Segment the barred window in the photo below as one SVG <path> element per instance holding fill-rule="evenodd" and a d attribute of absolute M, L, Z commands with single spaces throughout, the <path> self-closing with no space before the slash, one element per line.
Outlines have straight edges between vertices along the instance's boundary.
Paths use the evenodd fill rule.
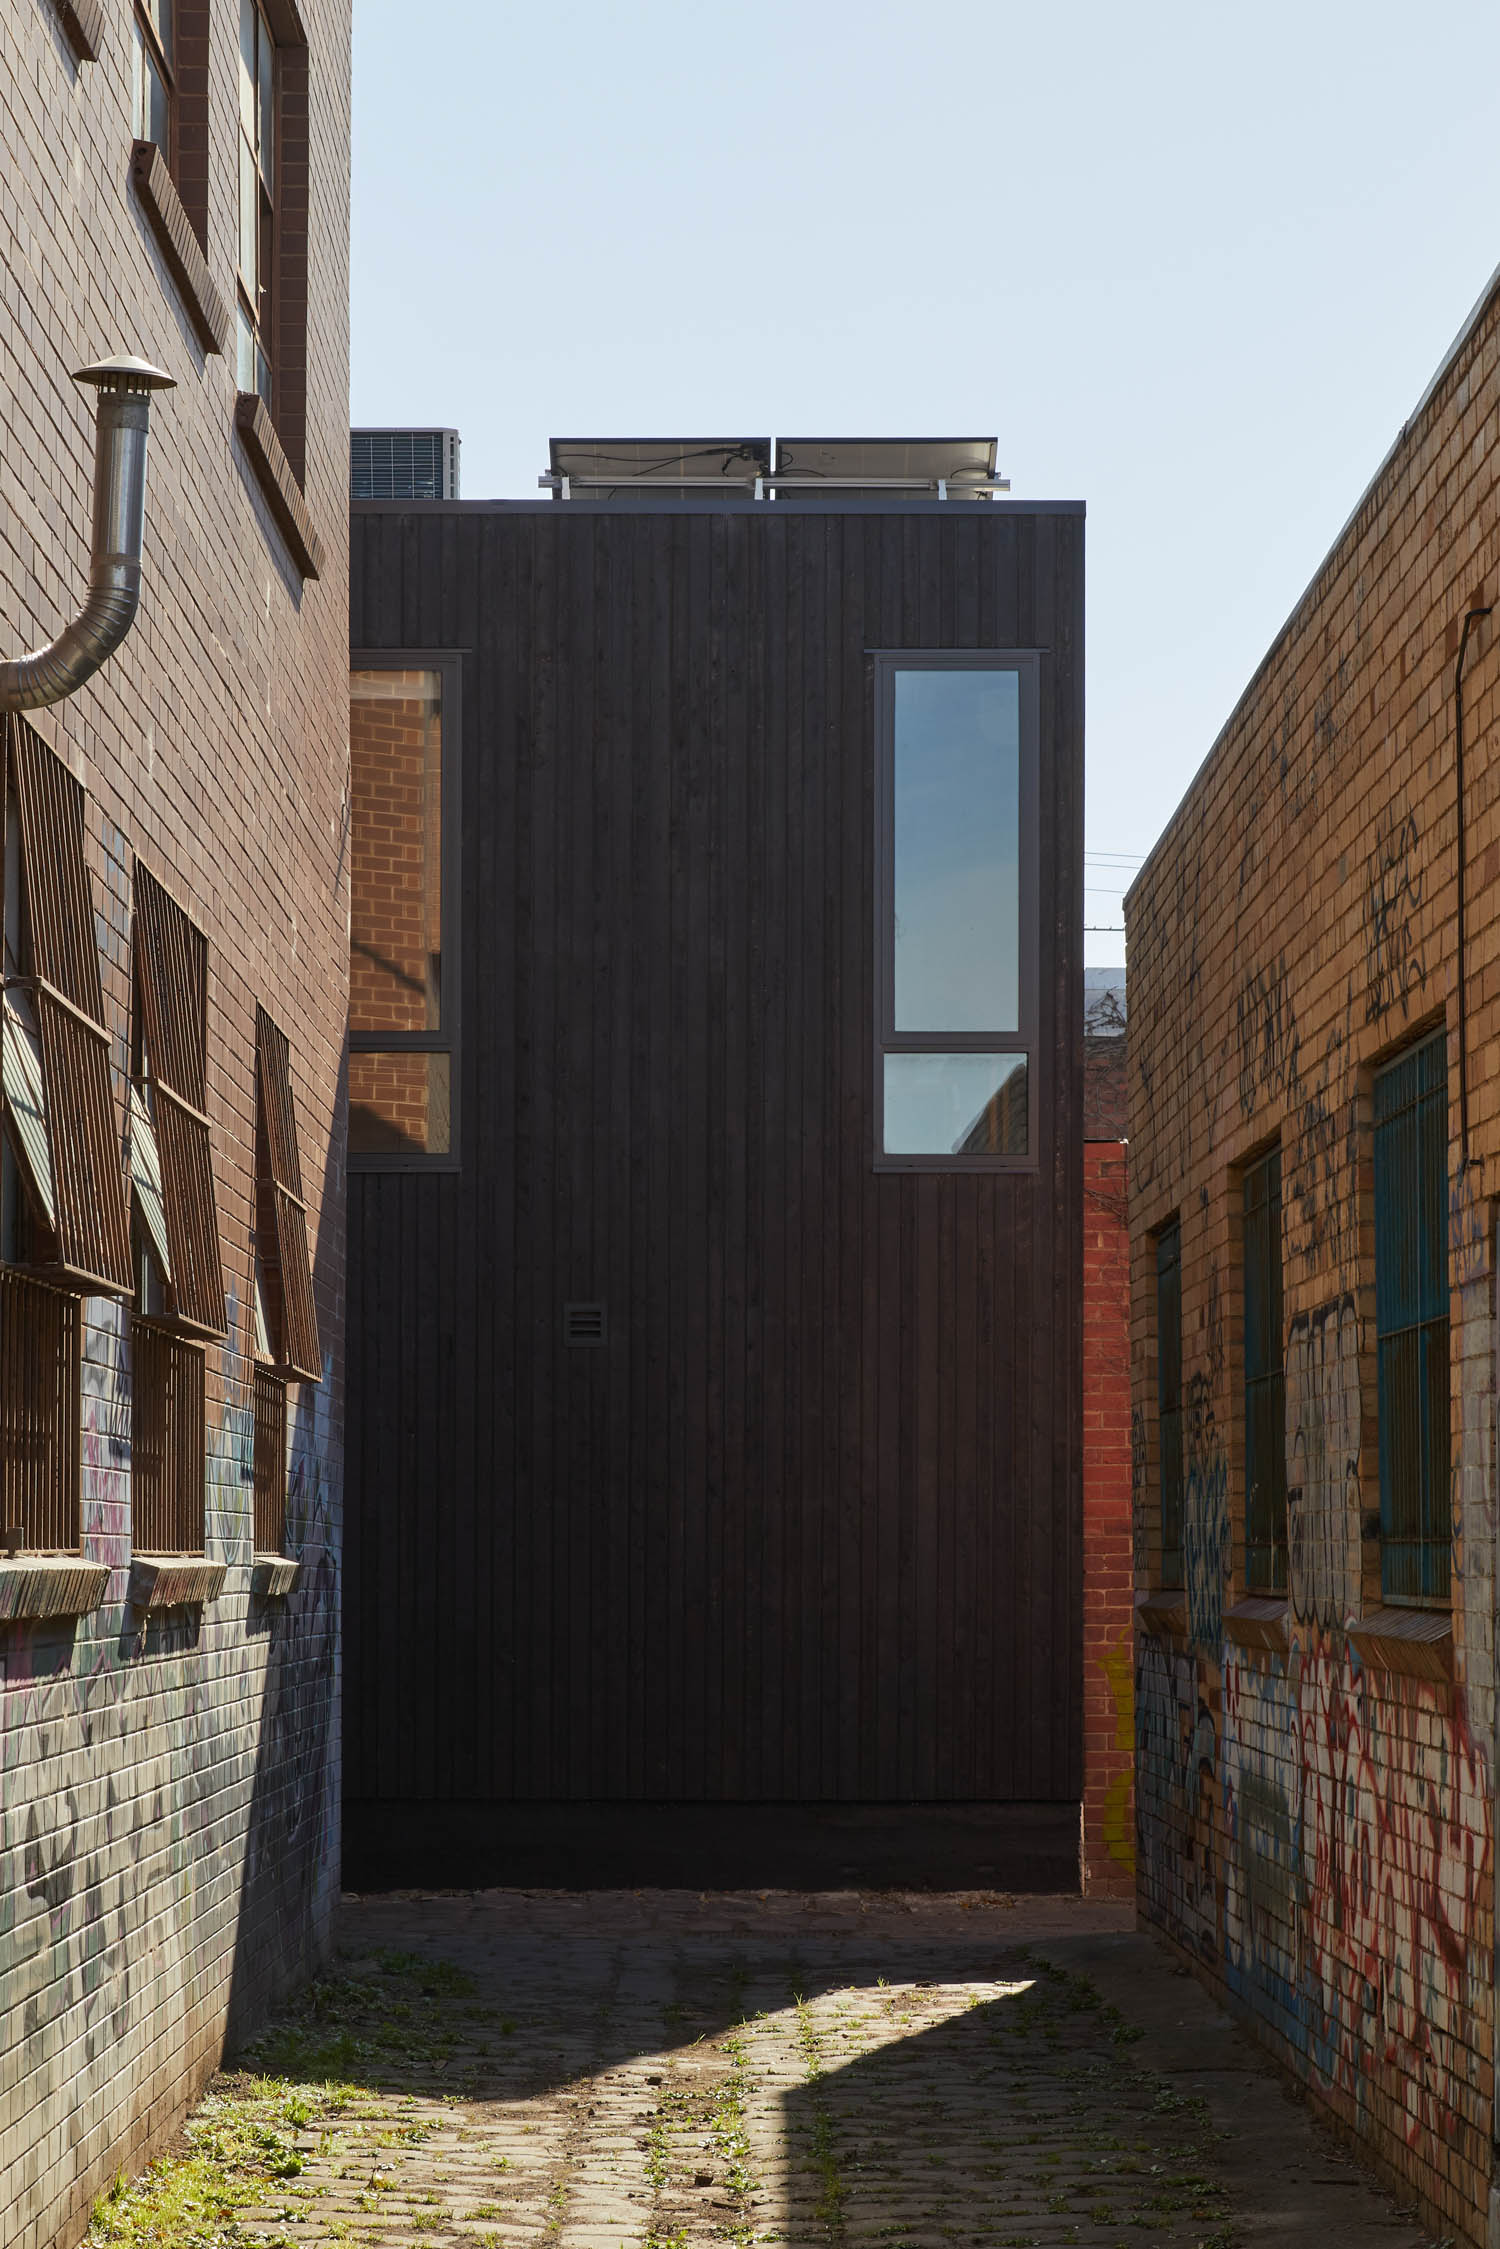
<path fill-rule="evenodd" d="M 254 1371 L 254 1551 L 260 1555 L 280 1555 L 284 1550 L 286 1531 L 287 1460 L 287 1383 L 274 1369 L 258 1364 Z"/>
<path fill-rule="evenodd" d="M 319 1380 L 321 1364 L 287 1039 L 263 1008 L 257 1008 L 257 1212 L 255 1281 L 258 1352 L 286 1376 Z"/>
<path fill-rule="evenodd" d="M 1245 1488 L 1245 1584 L 1255 1594 L 1278 1594 L 1287 1591 L 1287 1498 L 1283 1332 L 1281 1156 L 1278 1147 L 1247 1168 L 1243 1176 L 1243 1281 Z"/>
<path fill-rule="evenodd" d="M 205 1548 L 205 1479 L 204 1349 L 149 1320 L 137 1317 L 132 1321 L 133 1399 L 132 1479 L 132 1536 L 137 1554 L 201 1554 Z"/>
<path fill-rule="evenodd" d="M 1378 1415 L 1383 1599 L 1394 1604 L 1446 1605 L 1451 1597 L 1450 1305 L 1448 1259 L 1448 1094 L 1445 1032 L 1439 1031 L 1380 1070 L 1374 1084 L 1374 1182 Z"/>
<path fill-rule="evenodd" d="M 4 1229 L 0 1259 L 34 1269 L 40 1277 L 95 1293 L 129 1294 L 132 1278 L 121 1160 L 90 885 L 84 857 L 84 790 L 23 719 L 13 716 L 4 721 L 4 1003 L 0 1013 L 0 1081 L 3 1085 Z"/>
<path fill-rule="evenodd" d="M 1156 1236 L 1158 1427 L 1161 1556 L 1160 1583 L 1163 1589 L 1180 1589 L 1183 1584 L 1183 1479 L 1181 1285 L 1181 1223 L 1175 1218 Z"/>
<path fill-rule="evenodd" d="M 0 1270 L 0 1481 L 7 1544 L 37 1551 L 78 1551 L 81 1541 L 80 1502 L 80 1309 L 77 1297 L 9 1270 Z"/>
<path fill-rule="evenodd" d="M 131 1274 L 122 1169 L 91 894 L 84 853 L 84 791 L 24 719 L 11 714 L 0 720 L 0 814 L 3 818 L 3 994 L 0 999 L 0 1525 L 11 1549 L 77 1552 L 80 1545 L 81 1293 L 128 1293 Z"/>
<path fill-rule="evenodd" d="M 208 1119 L 205 1113 L 208 941 L 159 883 L 137 862 L 135 872 L 136 1003 L 134 1077 L 130 1099 L 130 1165 L 135 1224 L 137 1310 L 196 1336 L 222 1338 L 227 1330 Z"/>

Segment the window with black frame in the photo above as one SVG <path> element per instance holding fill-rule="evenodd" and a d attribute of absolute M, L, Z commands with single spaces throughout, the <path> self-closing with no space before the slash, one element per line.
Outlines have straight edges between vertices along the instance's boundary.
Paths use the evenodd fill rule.
<path fill-rule="evenodd" d="M 456 966 L 452 934 L 455 885 L 449 860 L 456 838 L 452 793 L 452 711 L 456 684 L 447 665 L 397 657 L 385 664 L 358 657 L 351 673 L 351 874 L 349 1120 L 351 1162 L 364 1169 L 452 1161 L 455 1153 L 453 1069 L 456 1025 Z"/>
<path fill-rule="evenodd" d="M 275 294 L 274 285 L 276 114 L 276 47 L 259 0 L 240 0 L 239 65 L 237 386 L 242 393 L 256 393 L 273 408 Z"/>
<path fill-rule="evenodd" d="M 1180 1221 L 1174 1219 L 1162 1228 L 1156 1239 L 1157 1311 L 1158 1449 L 1160 1508 L 1160 1587 L 1172 1591 L 1183 1586 L 1183 1481 L 1181 1263 Z"/>
<path fill-rule="evenodd" d="M 1448 1216 L 1448 1106 L 1446 1032 L 1440 1031 L 1380 1069 L 1374 1083 L 1374 1192 L 1382 1597 L 1391 1604 L 1446 1605 L 1451 1593 L 1451 1558 Z"/>
<path fill-rule="evenodd" d="M 902 651 L 877 655 L 877 1003 L 876 1164 L 882 1168 L 971 1170 L 1031 1166 L 1037 1162 L 1036 927 L 1037 661 L 1030 652 Z"/>
<path fill-rule="evenodd" d="M 1245 1588 L 1253 1594 L 1274 1595 L 1287 1590 L 1287 1501 L 1281 1221 L 1281 1155 L 1278 1147 L 1246 1167 L 1243 1176 L 1243 1253 Z"/>

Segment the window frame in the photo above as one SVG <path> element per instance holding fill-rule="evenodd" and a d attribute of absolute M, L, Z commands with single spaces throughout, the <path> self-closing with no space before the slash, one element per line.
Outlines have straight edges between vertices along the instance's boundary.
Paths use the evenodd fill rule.
<path fill-rule="evenodd" d="M 1371 1083 L 1371 1151 L 1375 1304 L 1373 1319 L 1380 1544 L 1380 1601 L 1386 1606 L 1446 1614 L 1453 1605 L 1453 1568 L 1451 1375 L 1452 1359 L 1452 1265 L 1448 1239 L 1450 1117 L 1451 1095 L 1446 1022 L 1440 1021 L 1375 1065 Z M 1440 1111 L 1442 1122 L 1435 1236 L 1440 1245 L 1444 1280 L 1442 1313 L 1421 1314 L 1387 1327 L 1384 1320 L 1383 1258 L 1382 1134 L 1404 1113 L 1414 1114 L 1419 1136 L 1422 1109 L 1428 1102 Z M 1439 1325 L 1443 1329 L 1442 1432 L 1442 1473 L 1435 1479 L 1438 1489 L 1419 1488 L 1417 1535 L 1397 1534 L 1393 1520 L 1392 1412 L 1387 1403 L 1387 1344 L 1410 1334 L 1418 1338 L 1418 1402 L 1419 1462 L 1424 1478 L 1431 1463 L 1420 1445 L 1426 1340 Z M 1441 1087 L 1420 1088 L 1397 1116 L 1380 1118 L 1380 1082 L 1400 1068 L 1418 1066 L 1418 1057 L 1433 1051 L 1441 1054 Z M 1392 1588 L 1393 1547 L 1416 1547 L 1420 1591 Z M 1420 1268 L 1424 1202 L 1419 1153 L 1414 1212 L 1414 1262 Z M 1429 1557 L 1441 1556 L 1442 1589 L 1427 1584 Z"/>
<path fill-rule="evenodd" d="M 1244 1503 L 1241 1548 L 1244 1592 L 1258 1598 L 1289 1598 L 1289 1525 L 1285 1414 L 1286 1367 L 1284 1273 L 1284 1200 L 1280 1141 L 1262 1148 L 1239 1167 L 1241 1341 L 1240 1398 Z M 1273 1259 L 1268 1258 L 1265 1281 L 1275 1314 L 1275 1338 L 1271 1363 L 1252 1371 L 1252 1189 L 1258 1179 L 1268 1179 L 1271 1165 L 1275 1166 L 1274 1195 L 1275 1218 Z M 1256 1457 L 1253 1392 L 1267 1388 L 1279 1401 L 1280 1411 L 1273 1419 L 1280 1436 L 1273 1455 L 1280 1468 L 1279 1537 L 1277 1530 L 1274 1486 L 1271 1494 L 1272 1534 L 1270 1545 L 1252 1544 L 1252 1466 Z M 1251 1556 L 1270 1555 L 1270 1579 L 1256 1575 Z M 1273 1198 L 1268 1194 L 1256 1209 L 1266 1208 Z"/>
<path fill-rule="evenodd" d="M 253 1430 L 252 1461 L 252 1553 L 256 1559 L 274 1559 L 286 1556 L 290 1407 L 287 1376 L 274 1365 L 256 1354 L 252 1366 L 250 1384 Z M 271 1441 L 274 1432 L 279 1443 L 279 1452 L 273 1452 Z M 274 1523 L 275 1537 L 269 1535 Z"/>
<path fill-rule="evenodd" d="M 131 71 L 132 132 L 135 139 L 147 141 L 159 148 L 175 184 L 180 154 L 181 108 L 180 65 L 176 54 L 168 58 L 144 0 L 132 0 L 131 19 L 133 40 L 141 39 L 154 59 L 161 75 L 166 97 L 167 135 L 165 144 L 151 141 L 151 136 L 139 131 L 139 120 L 136 116 L 135 51 L 132 43 Z M 174 50 L 179 43 L 180 25 L 174 18 L 173 35 Z"/>
<path fill-rule="evenodd" d="M 346 1151 L 350 1172 L 457 1172 L 462 1168 L 461 1033 L 460 893 L 462 837 L 462 650 L 351 649 L 349 672 L 428 670 L 440 674 L 442 729 L 440 768 L 442 799 L 439 863 L 442 888 L 441 916 L 440 1028 L 436 1031 L 348 1031 L 349 1053 L 441 1053 L 449 1059 L 449 1148 L 441 1153 L 393 1151 Z M 350 790 L 351 946 L 353 922 L 352 748 Z"/>
<path fill-rule="evenodd" d="M 258 269 L 264 268 L 266 279 L 256 270 L 253 299 L 265 298 L 263 311 L 252 298 L 241 264 L 241 168 L 248 143 L 239 99 L 239 69 L 243 62 L 238 22 L 236 26 L 236 85 L 235 130 L 236 156 L 235 347 L 236 383 L 241 392 L 261 396 L 274 421 L 277 413 L 278 333 L 281 290 L 279 266 L 280 230 L 279 162 L 281 150 L 282 43 L 261 0 L 241 0 L 240 13 L 248 5 L 255 19 L 257 68 L 252 82 L 257 108 L 256 142 L 249 151 L 256 182 L 256 252 Z M 270 139 L 272 158 L 269 180 L 261 162 L 263 135 L 259 117 L 261 37 L 269 41 L 272 57 L 270 80 Z M 248 306 L 252 345 L 252 379 L 248 387 L 241 379 L 239 365 L 239 321 Z M 253 356 L 257 346 L 265 359 L 267 388 L 263 393 L 254 378 Z"/>
<path fill-rule="evenodd" d="M 943 649 L 883 648 L 867 651 L 873 661 L 875 729 L 873 1167 L 878 1172 L 917 1173 L 1037 1172 L 1041 1169 L 1039 1061 L 1040 709 L 1041 650 L 1018 648 Z M 946 672 L 1015 672 L 1019 683 L 1017 970 L 1017 1024 L 976 1032 L 898 1031 L 894 1023 L 895 681 L 897 673 L 916 670 Z M 1000 1053 L 1024 1057 L 1027 1070 L 1027 1152 L 1023 1155 L 996 1153 L 892 1153 L 884 1147 L 885 1065 L 888 1054 Z"/>
<path fill-rule="evenodd" d="M 130 1519 L 132 1555 L 143 1559 L 201 1557 L 207 1554 L 207 1483 L 208 1433 L 206 1385 L 206 1344 L 163 1320 L 136 1310 L 130 1317 L 131 1447 Z M 177 1502 L 169 1487 L 175 1445 L 181 1451 L 184 1432 L 176 1426 L 173 1409 L 182 1407 L 180 1382 L 174 1387 L 171 1371 L 174 1361 L 179 1378 L 184 1368 L 192 1367 L 191 1423 L 189 1457 L 198 1463 L 192 1491 L 182 1493 L 182 1519 L 175 1526 L 189 1538 L 187 1544 L 147 1545 L 141 1539 L 143 1509 L 140 1482 L 146 1449 L 142 1436 L 148 1386 L 147 1363 L 152 1362 L 149 1382 L 153 1412 L 160 1411 L 163 1470 L 167 1484 L 156 1499 L 165 1517 L 177 1514 Z"/>
<path fill-rule="evenodd" d="M 9 1265 L 0 1268 L 0 1516 L 5 1527 L 23 1531 L 25 1555 L 82 1555 L 82 1362 L 83 1298 L 74 1290 L 48 1280 L 32 1269 Z M 11 1349 L 11 1323 L 22 1314 L 16 1299 L 30 1299 L 33 1309 L 39 1296 L 47 1298 L 58 1322 L 57 1353 L 51 1364 L 56 1378 L 50 1402 L 37 1399 L 36 1364 L 26 1363 L 24 1342 L 20 1362 Z M 17 1461 L 10 1439 L 15 1420 L 25 1420 L 29 1437 L 45 1446 L 48 1456 L 44 1475 L 25 1477 L 26 1460 Z M 55 1529 L 73 1532 L 71 1540 L 36 1536 Z M 16 1487 L 29 1481 L 32 1487 L 15 1500 Z"/>
<path fill-rule="evenodd" d="M 1182 1593 L 1185 1589 L 1186 1482 L 1183 1437 L 1182 1227 L 1180 1213 L 1175 1213 L 1161 1224 L 1150 1237 L 1155 1271 L 1154 1315 L 1157 1467 L 1157 1586 L 1162 1592 Z M 1163 1356 L 1162 1282 L 1165 1269 L 1163 1251 L 1170 1239 L 1175 1246 L 1176 1298 L 1176 1406 L 1166 1407 Z M 1167 1430 L 1169 1419 L 1176 1424 L 1176 1544 L 1167 1544 Z M 1168 1556 L 1176 1557 L 1170 1571 Z"/>

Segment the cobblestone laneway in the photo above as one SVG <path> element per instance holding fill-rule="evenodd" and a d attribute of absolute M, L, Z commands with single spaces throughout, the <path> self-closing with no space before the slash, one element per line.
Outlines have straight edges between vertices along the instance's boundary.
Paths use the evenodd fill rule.
<path fill-rule="evenodd" d="M 600 1895 L 563 1898 L 491 1893 L 349 1902 L 342 1916 L 346 1971 L 376 1981 L 396 1973 L 458 1992 L 445 2043 L 385 2074 L 375 2097 L 306 2127 L 297 2149 L 304 2166 L 247 2229 L 257 2240 L 384 2245 L 490 2244 L 492 2249 L 684 2249 L 708 2243 L 1010 2249 L 1078 2243 L 1228 2249 L 1251 2243 L 1413 2249 L 1426 2238 L 1339 2156 L 1206 1999 L 1151 1940 L 1126 1933 L 1121 1910 L 1050 1901 Z"/>

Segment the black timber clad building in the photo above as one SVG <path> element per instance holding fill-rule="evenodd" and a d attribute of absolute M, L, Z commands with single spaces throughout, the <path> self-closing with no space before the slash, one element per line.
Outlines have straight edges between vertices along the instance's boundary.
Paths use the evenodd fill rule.
<path fill-rule="evenodd" d="M 346 1877 L 355 1888 L 405 1882 L 794 1883 L 845 1878 L 1064 1887 L 1076 1883 L 1081 1765 L 1081 1348 L 1083 507 L 867 489 L 602 492 L 530 502 L 366 503 L 353 509 L 354 847 L 345 1752 Z M 427 917 L 408 948 L 381 935 L 381 806 L 420 803 Z M 384 722 L 428 711 L 416 796 L 385 788 Z"/>

